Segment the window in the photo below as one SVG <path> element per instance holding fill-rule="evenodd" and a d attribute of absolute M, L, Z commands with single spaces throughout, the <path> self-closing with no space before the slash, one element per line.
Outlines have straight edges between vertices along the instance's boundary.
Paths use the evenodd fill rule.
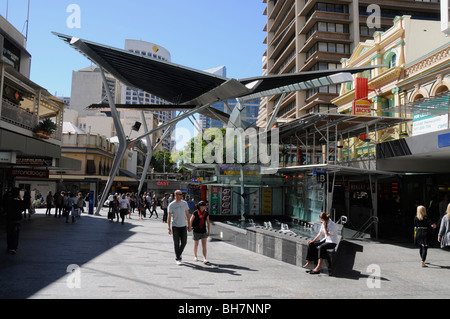
<path fill-rule="evenodd" d="M 395 51 L 393 50 L 389 50 L 385 55 L 383 61 L 384 64 L 388 66 L 388 68 L 391 68 L 396 66 L 397 64 L 397 55 Z"/>
<path fill-rule="evenodd" d="M 21 53 L 20 50 L 9 41 L 5 38 L 4 40 L 3 55 L 3 61 L 4 61 L 9 64 L 15 69 L 20 72 L 20 57 Z"/>

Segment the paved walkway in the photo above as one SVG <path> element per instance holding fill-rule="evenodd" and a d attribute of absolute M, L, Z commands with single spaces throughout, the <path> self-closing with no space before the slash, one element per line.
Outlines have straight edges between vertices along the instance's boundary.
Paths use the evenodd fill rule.
<path fill-rule="evenodd" d="M 64 219 L 45 216 L 41 210 L 29 220 L 24 221 L 20 237 L 20 246 L 17 256 L 0 252 L 0 298 L 41 299 L 75 299 L 79 298 L 124 299 L 283 299 L 312 298 L 448 298 L 450 294 L 450 256 L 448 252 L 438 249 L 429 249 L 429 268 L 421 268 L 418 250 L 411 246 L 394 245 L 389 243 L 354 241 L 345 243 L 343 259 L 333 278 L 325 274 L 311 275 L 301 268 L 241 249 L 213 239 L 208 242 L 208 258 L 213 265 L 207 266 L 193 260 L 193 245 L 191 235 L 183 257 L 183 266 L 176 265 L 171 237 L 161 219 L 152 219 L 138 220 L 135 216 L 124 224 L 107 222 L 106 218 L 84 215 L 74 224 L 66 224 Z M 0 242 L 6 246 L 5 231 L 0 228 Z M 72 273 L 71 269 L 79 269 Z"/>

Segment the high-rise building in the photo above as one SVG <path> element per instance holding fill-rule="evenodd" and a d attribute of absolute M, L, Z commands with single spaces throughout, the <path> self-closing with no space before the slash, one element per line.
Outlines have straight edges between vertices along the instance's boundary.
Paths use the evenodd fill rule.
<path fill-rule="evenodd" d="M 353 50 L 359 42 L 371 39 L 376 31 L 383 32 L 392 27 L 392 22 L 396 16 L 410 15 L 414 19 L 440 20 L 440 7 L 439 0 L 419 1 L 410 0 L 396 1 L 381 0 L 377 1 L 366 0 L 263 0 L 268 4 L 264 13 L 267 17 L 267 24 L 265 28 L 267 49 L 264 55 L 263 70 L 265 75 L 274 75 L 319 70 L 336 69 L 341 67 L 341 59 L 350 57 Z M 294 92 L 285 97 L 278 114 L 279 119 L 291 120 L 308 113 L 335 111 L 336 107 L 329 102 L 340 93 L 340 85 L 336 85 L 305 91 Z M 265 126 L 272 115 L 275 106 L 279 100 L 280 96 L 274 96 L 262 99 L 257 125 L 261 127 Z"/>
<path fill-rule="evenodd" d="M 72 84 L 70 102 L 70 109 L 77 111 L 79 117 L 83 117 L 91 115 L 94 115 L 92 111 L 87 111 L 86 108 L 93 104 L 107 104 L 109 103 L 106 89 L 103 82 L 100 70 L 98 66 L 91 66 L 77 71 L 73 71 L 72 76 Z M 120 103 L 120 82 L 110 75 L 106 74 L 108 85 L 113 97 L 115 98 L 115 103 Z"/>
<path fill-rule="evenodd" d="M 125 50 L 144 56 L 151 57 L 151 58 L 169 62 L 171 61 L 171 55 L 169 51 L 162 47 L 153 43 L 137 40 L 133 40 L 127 39 L 125 42 Z M 140 90 L 136 91 L 132 88 L 126 86 L 122 86 L 121 104 L 151 104 L 153 105 L 166 104 L 170 103 L 150 93 Z M 160 123 L 166 123 L 175 117 L 175 112 L 171 111 L 152 111 L 151 113 L 157 118 Z M 172 149 L 172 134 L 170 133 L 162 143 L 162 149 L 169 151 Z M 140 113 L 138 112 L 127 112 L 127 116 L 130 117 L 135 113 Z M 134 114 L 135 118 L 138 115 Z"/>

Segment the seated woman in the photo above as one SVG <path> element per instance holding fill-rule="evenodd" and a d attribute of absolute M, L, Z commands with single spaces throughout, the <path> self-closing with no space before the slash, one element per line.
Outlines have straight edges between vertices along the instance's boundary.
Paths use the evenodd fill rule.
<path fill-rule="evenodd" d="M 336 224 L 331 220 L 329 215 L 323 212 L 319 216 L 322 224 L 319 232 L 316 237 L 312 240 L 308 241 L 308 250 L 306 259 L 307 263 L 302 268 L 306 268 L 314 263 L 318 265 L 309 274 L 320 274 L 322 267 L 322 263 L 324 258 L 326 258 L 327 250 L 335 248 L 338 242 L 338 228 Z M 321 239 L 323 235 L 326 236 L 322 239 Z"/>

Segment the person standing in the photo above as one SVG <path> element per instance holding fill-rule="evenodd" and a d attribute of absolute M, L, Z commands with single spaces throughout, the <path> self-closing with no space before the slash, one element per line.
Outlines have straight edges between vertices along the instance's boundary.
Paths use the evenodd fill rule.
<path fill-rule="evenodd" d="M 32 213 L 33 208 L 32 205 L 31 195 L 30 191 L 26 190 L 24 193 L 23 201 L 24 201 L 26 209 L 24 212 L 24 218 L 26 218 L 26 213 L 28 209 L 28 217 L 30 220 Z"/>
<path fill-rule="evenodd" d="M 196 211 L 195 206 L 196 206 L 194 201 L 193 201 L 192 197 L 188 197 L 187 202 L 187 203 L 189 207 L 190 213 L 191 215 Z"/>
<path fill-rule="evenodd" d="M 169 194 L 167 193 L 165 193 L 163 200 L 162 198 L 161 206 L 163 210 L 163 223 L 167 223 L 168 212 L 169 200 Z"/>
<path fill-rule="evenodd" d="M 158 219 L 157 206 L 158 201 L 156 196 L 153 196 L 152 200 L 151 201 L 151 206 L 150 217 L 148 218 L 151 218 L 153 214 L 153 211 L 156 215 L 156 219 Z"/>
<path fill-rule="evenodd" d="M 3 204 L 6 217 L 7 246 L 7 251 L 12 254 L 16 254 L 18 248 L 19 242 L 19 237 L 21 225 L 22 215 L 26 208 L 24 201 L 20 197 L 20 188 L 13 188 L 10 196 L 5 201 Z"/>
<path fill-rule="evenodd" d="M 124 220 L 130 209 L 130 206 L 129 201 L 125 194 L 124 193 L 120 199 L 119 198 L 120 216 L 122 220 L 122 224 L 124 224 Z"/>
<path fill-rule="evenodd" d="M 338 240 L 338 229 L 336 224 L 332 221 L 327 213 L 323 212 L 319 216 L 321 223 L 321 227 L 319 232 L 316 237 L 312 240 L 308 241 L 308 249 L 306 258 L 307 262 L 302 268 L 306 268 L 312 264 L 317 263 L 316 268 L 309 273 L 311 274 L 320 274 L 322 267 L 323 259 L 327 257 L 325 255 L 328 249 L 333 249 L 337 246 Z M 321 239 L 323 235 L 326 236 L 322 239 Z"/>
<path fill-rule="evenodd" d="M 443 217 L 441 223 L 439 232 L 438 236 L 438 240 L 440 244 L 441 248 L 445 248 L 449 246 L 450 246 L 450 205 L 448 205 L 447 208 L 446 213 Z"/>
<path fill-rule="evenodd" d="M 47 196 L 46 199 L 46 207 L 47 207 L 45 215 L 51 215 L 51 209 L 53 205 L 53 199 L 54 199 L 52 195 L 52 192 L 50 191 Z"/>
<path fill-rule="evenodd" d="M 173 236 L 174 245 L 174 249 L 176 257 L 176 263 L 181 266 L 182 260 L 182 254 L 187 243 L 187 233 L 191 231 L 191 225 L 189 212 L 189 208 L 186 202 L 182 199 L 183 193 L 178 189 L 175 193 L 176 200 L 168 205 L 168 233 Z"/>
<path fill-rule="evenodd" d="M 414 219 L 414 225 L 416 229 L 416 235 L 415 240 L 417 245 L 419 245 L 419 251 L 421 258 L 422 262 L 421 263 L 422 267 L 427 267 L 425 263 L 427 257 L 428 245 L 428 233 L 431 228 L 436 228 L 436 224 L 432 224 L 427 214 L 426 208 L 423 206 L 418 206 L 416 215 Z"/>
<path fill-rule="evenodd" d="M 130 197 L 129 195 L 130 207 L 131 207 L 129 215 L 129 219 L 131 219 L 132 212 L 133 214 L 134 212 L 134 208 L 135 210 L 136 206 L 137 199 L 134 193 L 131 193 Z"/>
<path fill-rule="evenodd" d="M 210 225 L 209 214 L 206 210 L 206 202 L 200 201 L 198 204 L 198 209 L 193 212 L 191 219 L 191 223 L 193 231 L 194 247 L 194 261 L 198 261 L 197 253 L 200 239 L 202 243 L 203 263 L 207 265 L 211 264 L 207 259 L 207 240 L 210 235 Z"/>

